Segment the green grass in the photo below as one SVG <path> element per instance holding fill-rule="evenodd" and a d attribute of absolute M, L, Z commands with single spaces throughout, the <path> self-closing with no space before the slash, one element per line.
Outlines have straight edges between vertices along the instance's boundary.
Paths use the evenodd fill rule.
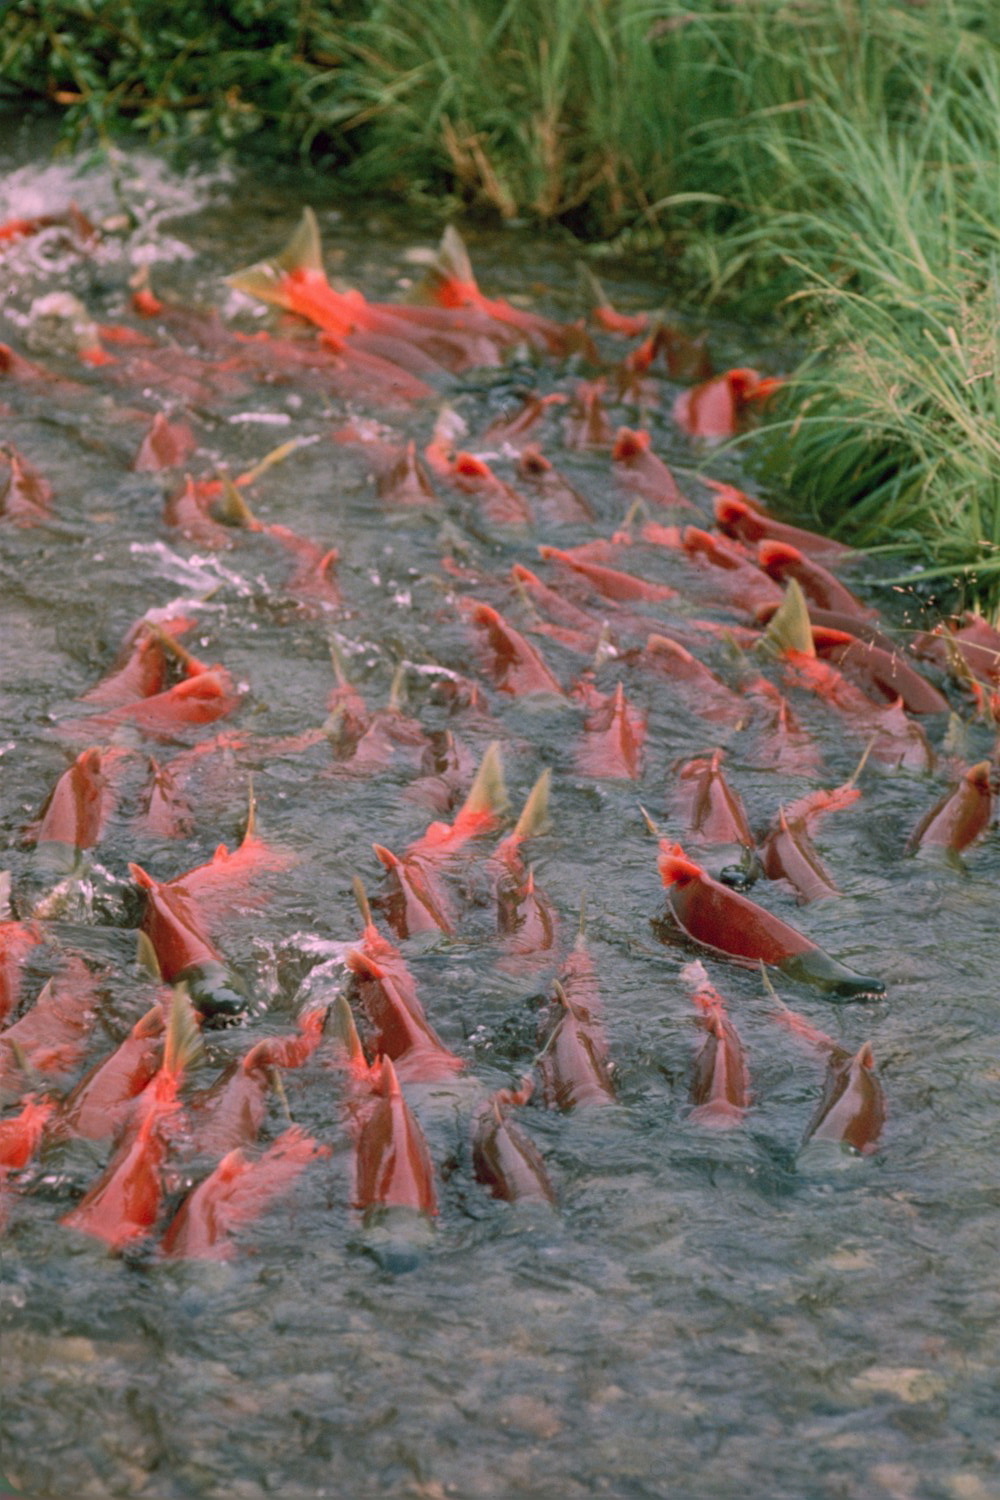
<path fill-rule="evenodd" d="M 69 129 L 106 138 L 126 124 L 172 140 L 207 134 L 301 155 L 363 194 L 407 195 L 497 217 L 561 223 L 607 250 L 658 254 L 672 289 L 693 301 L 777 314 L 810 340 L 812 351 L 772 425 L 754 438 L 754 462 L 791 505 L 871 545 L 892 546 L 957 580 L 988 610 L 1000 607 L 1000 398 L 997 387 L 998 215 L 1000 200 L 1000 5 L 990 0 L 344 0 L 14 0 L 0 19 L 0 77 L 63 103 Z"/>

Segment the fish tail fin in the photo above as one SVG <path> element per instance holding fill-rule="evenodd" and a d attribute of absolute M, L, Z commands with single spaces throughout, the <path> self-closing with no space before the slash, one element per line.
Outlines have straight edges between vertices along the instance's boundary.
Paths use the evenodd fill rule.
<path fill-rule="evenodd" d="M 353 894 L 366 929 L 371 927 L 373 923 L 370 904 L 363 884 L 359 876 L 355 875 L 352 880 L 352 886 Z"/>
<path fill-rule="evenodd" d="M 222 488 L 221 493 L 212 506 L 212 515 L 214 519 L 232 527 L 255 531 L 262 530 L 261 525 L 228 471 L 223 469 L 218 472 Z"/>
<path fill-rule="evenodd" d="M 592 659 L 592 667 L 595 671 L 603 665 L 605 661 L 616 654 L 612 629 L 609 622 L 605 620 L 602 624 Z"/>
<path fill-rule="evenodd" d="M 388 1056 L 382 1055 L 379 1059 L 380 1073 L 378 1091 L 385 1098 L 398 1098 L 402 1096 L 402 1092 L 397 1075 L 391 1060 Z"/>
<path fill-rule="evenodd" d="M 853 791 L 878 739 L 878 735 L 874 734 L 870 738 L 853 773 L 841 790 L 845 792 L 849 790 Z"/>
<path fill-rule="evenodd" d="M 139 1132 L 148 1140 L 161 1120 L 175 1113 L 179 1106 L 179 1092 L 184 1076 L 201 1051 L 201 1036 L 186 982 L 173 987 L 166 1018 L 162 1062 L 155 1076 L 141 1097 L 142 1119 Z"/>
<path fill-rule="evenodd" d="M 770 620 L 761 638 L 754 648 L 768 658 L 783 657 L 790 649 L 813 658 L 816 654 L 811 623 L 805 596 L 797 580 L 793 578 L 788 580 L 784 599 Z"/>
<path fill-rule="evenodd" d="M 610 300 L 600 280 L 584 261 L 578 260 L 576 264 L 578 276 L 583 292 L 590 306 L 594 308 L 610 306 Z"/>
<path fill-rule="evenodd" d="M 160 981 L 162 977 L 160 965 L 153 943 L 145 931 L 139 929 L 137 936 L 136 962 L 138 967 L 156 981 Z"/>
<path fill-rule="evenodd" d="M 291 273 L 300 270 L 323 271 L 322 249 L 319 229 L 315 213 L 310 206 L 304 206 L 299 222 L 282 251 L 274 259 L 274 264 L 283 271 Z"/>
<path fill-rule="evenodd" d="M 653 837 L 658 839 L 661 837 L 660 828 L 642 804 L 638 804 L 646 829 Z"/>
<path fill-rule="evenodd" d="M 548 811 L 551 782 L 551 770 L 547 767 L 538 778 L 526 800 L 513 832 L 514 837 L 520 841 L 536 836 L 545 830 L 548 825 Z"/>
<path fill-rule="evenodd" d="M 257 802 L 254 787 L 253 777 L 251 773 L 248 777 L 248 802 L 247 815 L 244 833 L 241 842 L 241 846 L 247 846 L 255 840 L 256 836 L 257 812 Z"/>
<path fill-rule="evenodd" d="M 262 261 L 235 272 L 225 278 L 227 284 L 272 305 L 288 308 L 290 304 L 285 284 L 286 277 L 298 271 L 323 272 L 322 254 L 318 226 L 313 209 L 306 207 L 296 228 L 283 250 L 270 260 Z"/>
<path fill-rule="evenodd" d="M 283 442 L 270 451 L 250 469 L 239 475 L 236 481 L 237 485 L 248 485 L 256 481 L 269 469 L 303 446 L 309 446 L 319 439 L 305 435 L 301 435 Z"/>
<path fill-rule="evenodd" d="M 342 651 L 332 635 L 328 639 L 328 647 L 332 665 L 338 688 L 345 688 L 350 686 L 350 680 L 347 674 L 345 661 Z"/>
<path fill-rule="evenodd" d="M 372 849 L 380 863 L 387 869 L 393 869 L 402 866 L 403 862 L 400 858 L 385 846 L 377 843 L 372 843 Z"/>
<path fill-rule="evenodd" d="M 495 820 L 505 809 L 509 803 L 503 772 L 500 742 L 494 740 L 487 748 L 469 793 L 455 821 L 457 825 L 460 820 Z"/>
<path fill-rule="evenodd" d="M 332 1029 L 334 1035 L 343 1048 L 349 1071 L 359 1078 L 368 1078 L 370 1070 L 350 1005 L 344 996 L 340 994 L 332 1006 Z"/>
<path fill-rule="evenodd" d="M 425 300 L 446 306 L 460 306 L 478 294 L 478 288 L 464 241 L 454 226 L 449 225 L 443 233 L 436 257 L 428 268 L 426 276 L 419 290 Z"/>
<path fill-rule="evenodd" d="M 399 711 L 401 707 L 406 701 L 406 683 L 407 665 L 405 661 L 399 663 L 394 673 L 390 686 L 388 705 L 389 709 L 394 712 Z"/>

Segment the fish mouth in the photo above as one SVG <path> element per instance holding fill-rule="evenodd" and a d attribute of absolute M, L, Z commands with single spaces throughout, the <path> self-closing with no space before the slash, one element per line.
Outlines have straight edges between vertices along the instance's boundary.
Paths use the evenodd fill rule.
<path fill-rule="evenodd" d="M 858 974 L 817 948 L 790 957 L 778 966 L 787 977 L 800 980 L 824 992 L 831 1001 L 860 1001 L 876 1000 L 884 997 L 886 990 L 884 982 L 875 977 Z"/>

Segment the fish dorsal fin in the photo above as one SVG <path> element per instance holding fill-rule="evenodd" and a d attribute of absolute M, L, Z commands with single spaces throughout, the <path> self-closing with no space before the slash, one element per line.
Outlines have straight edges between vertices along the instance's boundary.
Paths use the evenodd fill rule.
<path fill-rule="evenodd" d="M 486 813 L 498 814 L 509 804 L 503 772 L 500 743 L 494 740 L 488 746 L 474 781 L 459 816 Z"/>
<path fill-rule="evenodd" d="M 810 618 L 805 596 L 798 582 L 794 579 L 789 579 L 783 601 L 771 619 L 755 649 L 767 657 L 781 657 L 791 650 L 810 656 L 816 655 Z"/>
<path fill-rule="evenodd" d="M 531 838 L 544 831 L 548 824 L 548 808 L 551 783 L 551 770 L 547 767 L 538 778 L 526 800 L 513 832 L 515 837 L 520 840 Z"/>

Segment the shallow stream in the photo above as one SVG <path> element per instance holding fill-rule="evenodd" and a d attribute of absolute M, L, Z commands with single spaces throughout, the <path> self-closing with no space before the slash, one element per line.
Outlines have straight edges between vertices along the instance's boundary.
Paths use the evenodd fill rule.
<path fill-rule="evenodd" d="M 754 972 L 706 960 L 747 1048 L 755 1103 L 739 1130 L 709 1131 L 688 1120 L 691 1065 L 702 1034 L 679 971 L 693 954 L 653 931 L 665 900 L 640 802 L 671 836 L 670 768 L 717 745 L 758 829 L 802 791 L 845 781 L 865 746 L 824 704 L 801 692 L 792 702 L 822 761 L 810 778 L 776 773 L 754 728 L 706 723 L 613 654 L 597 676 L 605 692 L 619 679 L 650 719 L 642 781 L 583 777 L 573 763 L 583 715 L 574 701 L 520 699 L 495 691 L 454 599 L 481 591 L 441 565 L 448 556 L 496 589 L 515 561 L 537 568 L 537 542 L 565 547 L 610 534 L 627 510 L 604 453 L 562 449 L 558 417 L 544 428 L 546 452 L 592 505 L 595 521 L 500 532 L 442 484 L 437 507 L 386 509 L 363 450 L 331 439 L 352 418 L 373 417 L 422 448 L 444 401 L 466 419 L 469 445 L 528 389 L 569 390 L 588 370 L 552 360 L 451 378 L 433 402 L 391 409 L 308 383 L 185 385 L 154 351 L 147 379 L 123 385 L 124 364 L 89 370 L 71 356 L 30 354 L 79 391 L 0 380 L 0 431 L 53 485 L 51 524 L 0 530 L 2 855 L 18 903 L 33 900 L 45 882 L 22 833 L 85 738 L 61 734 L 139 616 L 183 598 L 197 615 L 191 650 L 227 667 L 242 693 L 229 727 L 254 740 L 204 783 L 189 836 L 161 841 L 134 831 L 150 754 L 167 759 L 182 747 L 118 734 L 135 756 L 87 893 L 56 912 L 24 974 L 28 1002 L 69 951 L 100 973 L 101 1004 L 85 1066 L 110 1051 L 149 1005 L 152 986 L 137 970 L 130 859 L 166 880 L 240 839 L 252 774 L 261 836 L 297 857 L 264 904 L 234 914 L 219 941 L 254 997 L 245 1025 L 211 1032 L 190 1086 L 203 1087 L 255 1039 L 289 1032 L 301 1007 L 345 989 L 344 948 L 360 935 L 352 877 L 376 896 L 383 884 L 372 841 L 401 850 L 434 815 L 406 792 L 414 769 L 397 763 L 361 776 L 334 762 L 327 742 L 271 754 L 261 747 L 323 724 L 334 683 L 329 637 L 370 707 L 383 707 L 401 662 L 408 711 L 429 733 L 453 729 L 476 759 L 499 739 L 515 811 L 544 766 L 553 770 L 550 830 L 532 842 L 531 861 L 571 946 L 581 908 L 603 995 L 618 1103 L 560 1114 L 537 1095 L 518 1120 L 542 1152 L 559 1198 L 555 1211 L 494 1201 L 472 1175 L 468 1129 L 478 1101 L 530 1073 L 558 960 L 520 973 L 499 964 L 491 907 L 471 874 L 458 936 L 401 942 L 435 1028 L 468 1065 L 455 1084 L 413 1094 L 437 1170 L 441 1212 L 400 1271 L 352 1206 L 342 1080 L 322 1049 L 271 1097 L 265 1141 L 294 1120 L 331 1148 L 276 1207 L 242 1231 L 232 1261 L 160 1263 L 153 1242 L 119 1256 L 59 1223 L 105 1164 L 108 1146 L 53 1145 L 20 1178 L 2 1242 L 2 1471 L 19 1494 L 146 1500 L 366 1497 L 549 1497 L 987 1500 L 1000 1495 L 997 1367 L 1000 1051 L 997 996 L 1000 846 L 995 829 L 958 864 L 902 854 L 906 836 L 954 776 L 866 765 L 860 802 L 826 822 L 816 840 L 842 895 L 807 907 L 762 881 L 754 895 L 850 966 L 885 981 L 885 999 L 842 1006 L 783 982 L 780 997 L 852 1051 L 870 1039 L 889 1112 L 878 1152 L 799 1152 L 822 1089 L 824 1061 L 773 1019 L 775 1005 Z M 31 303 L 51 290 L 72 290 L 99 323 L 131 323 L 127 280 L 144 263 L 159 297 L 250 331 L 273 323 L 221 277 L 282 247 L 303 206 L 303 184 L 221 172 L 178 175 L 143 153 L 121 159 L 117 193 L 106 167 L 40 163 L 29 135 L 8 124 L 0 220 L 77 205 L 106 232 L 86 251 L 53 228 L 0 252 L 1 338 L 24 353 Z M 147 421 L 161 409 L 193 426 L 192 473 L 248 469 L 280 441 L 309 439 L 250 488 L 255 514 L 338 551 L 339 609 L 305 609 L 288 588 L 289 558 L 266 537 L 238 531 L 225 551 L 192 547 L 163 523 L 165 476 L 130 469 Z M 313 193 L 331 272 L 375 299 L 402 300 L 439 232 L 377 207 L 359 214 Z M 468 236 L 479 285 L 566 321 L 584 313 L 570 249 L 514 231 Z M 644 413 L 608 403 L 615 424 L 647 425 L 686 493 L 710 515 L 703 473 L 739 482 L 736 461 L 696 447 L 669 420 L 676 385 L 664 379 L 662 404 Z M 949 688 L 963 722 L 927 721 L 930 741 L 968 763 L 991 754 L 993 738 Z M 625 310 L 661 305 L 670 285 L 616 264 L 604 278 Z M 709 329 L 714 363 L 781 364 L 750 330 Z M 853 583 L 903 631 L 925 622 L 861 568 Z M 489 711 L 462 718 L 440 690 L 459 674 L 480 678 Z M 566 688 L 588 663 L 553 640 L 531 637 Z M 710 639 L 702 655 L 732 685 L 742 670 L 731 643 Z M 679 584 L 667 553 L 648 572 Z"/>

